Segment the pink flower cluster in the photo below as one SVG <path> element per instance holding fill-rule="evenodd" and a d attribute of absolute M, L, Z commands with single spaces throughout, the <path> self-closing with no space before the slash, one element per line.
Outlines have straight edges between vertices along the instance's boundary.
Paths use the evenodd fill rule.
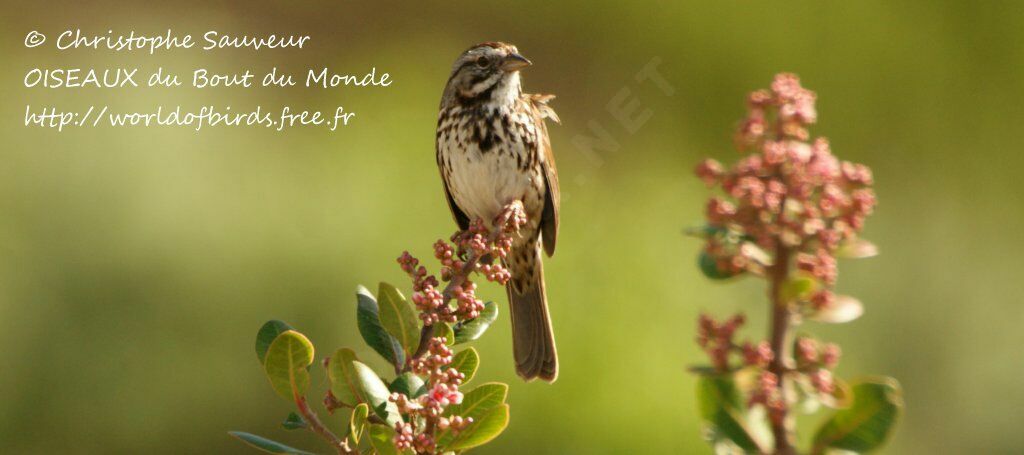
<path fill-rule="evenodd" d="M 854 242 L 876 203 L 873 191 L 871 170 L 863 165 L 841 161 L 834 156 L 826 139 L 818 138 L 811 141 L 807 126 L 816 121 L 815 94 L 801 86 L 798 78 L 790 73 L 777 75 L 769 90 L 760 90 L 751 94 L 748 103 L 748 115 L 739 128 L 736 141 L 739 150 L 752 152 L 730 169 L 709 158 L 697 166 L 696 173 L 708 186 L 720 186 L 726 196 L 710 198 L 706 207 L 706 217 L 715 234 L 708 236 L 704 252 L 713 258 L 718 269 L 730 275 L 748 272 L 762 273 L 767 263 L 759 252 L 786 249 L 795 252 L 798 268 L 815 278 L 829 290 L 836 280 L 835 254 L 838 248 L 849 242 Z M 816 295 L 818 302 L 828 302 L 832 295 Z"/>
<path fill-rule="evenodd" d="M 753 407 L 759 405 L 764 406 L 768 413 L 769 418 L 774 422 L 779 423 L 785 418 L 787 408 L 779 384 L 779 379 L 777 375 L 767 370 L 762 370 L 758 376 L 747 403 L 748 407 Z"/>
<path fill-rule="evenodd" d="M 715 370 L 719 372 L 729 372 L 734 368 L 730 363 L 730 354 L 734 353 L 740 355 L 743 366 L 752 366 L 765 369 L 775 356 L 768 342 L 764 341 L 755 344 L 748 341 L 739 346 L 733 340 L 735 333 L 745 322 L 744 314 L 737 314 L 726 320 L 718 322 L 704 313 L 698 319 L 698 328 L 697 343 L 707 354 Z"/>
<path fill-rule="evenodd" d="M 746 318 L 741 314 L 737 314 L 732 318 L 720 323 L 703 313 L 699 318 L 698 327 L 697 343 L 708 355 L 715 370 L 723 372 L 729 370 L 729 355 L 732 351 L 734 346 L 732 338 L 736 330 L 744 324 Z"/>
<path fill-rule="evenodd" d="M 721 373 L 733 372 L 743 367 L 758 368 L 758 376 L 747 402 L 749 407 L 761 405 L 768 409 L 769 417 L 781 419 L 785 415 L 786 405 L 779 387 L 779 376 L 767 369 L 775 355 L 767 341 L 757 343 L 745 342 L 741 345 L 733 341 L 736 332 L 746 322 L 743 314 L 737 314 L 723 321 L 716 321 L 706 314 L 699 316 L 697 343 L 707 353 L 716 372 Z M 787 369 L 786 373 L 803 375 L 817 392 L 823 395 L 831 395 L 835 390 L 835 381 L 832 373 L 839 361 L 841 352 L 838 346 L 830 343 L 822 345 L 812 338 L 799 337 L 794 345 L 796 369 Z M 740 363 L 731 362 L 732 354 L 738 354 Z"/>
<path fill-rule="evenodd" d="M 816 94 L 802 87 L 794 74 L 777 74 L 769 90 L 757 90 L 748 97 L 748 111 L 735 136 L 736 147 L 745 155 L 731 168 L 709 158 L 698 165 L 694 173 L 708 186 L 721 188 L 722 196 L 710 198 L 705 207 L 706 226 L 699 231 L 705 240 L 700 267 L 710 278 L 725 278 L 741 274 L 757 275 L 769 280 L 771 323 L 769 341 L 737 343 L 732 340 L 744 321 L 742 313 L 718 323 L 705 314 L 699 318 L 697 342 L 707 353 L 716 376 L 741 371 L 754 373 L 754 381 L 742 381 L 748 407 L 762 406 L 767 413 L 775 440 L 775 453 L 793 453 L 787 416 L 789 406 L 804 398 L 830 406 L 836 405 L 842 385 L 832 376 L 841 354 L 836 344 L 821 344 L 812 338 L 800 337 L 792 344 L 792 357 L 788 348 L 789 331 L 806 316 L 824 316 L 818 320 L 828 320 L 829 313 L 820 311 L 845 303 L 833 293 L 838 276 L 837 255 L 864 257 L 874 254 L 874 246 L 858 237 L 876 204 L 871 170 L 864 165 L 838 160 L 825 138 L 812 138 L 807 127 L 817 121 Z M 843 317 L 831 317 L 831 322 L 842 322 Z M 803 393 L 792 393 L 795 386 Z"/>
<path fill-rule="evenodd" d="M 488 280 L 504 285 L 511 279 L 511 273 L 498 262 L 506 257 L 512 245 L 513 237 L 526 222 L 525 213 L 521 203 L 517 201 L 506 207 L 492 224 L 496 227 L 492 232 L 482 220 L 474 220 L 466 230 L 456 232 L 448 242 L 439 239 L 434 245 L 434 255 L 441 265 L 440 281 L 406 250 L 397 260 L 401 268 L 410 276 L 413 286 L 412 300 L 426 328 L 440 322 L 452 324 L 476 318 L 484 308 L 484 302 L 475 296 L 477 285 L 468 278 L 474 272 L 481 274 Z M 413 373 L 425 380 L 426 392 L 414 398 L 402 393 L 393 393 L 389 399 L 394 402 L 405 418 L 395 425 L 394 444 L 399 451 L 411 449 L 418 453 L 436 453 L 436 437 L 438 431 L 459 432 L 472 423 L 472 418 L 445 414 L 447 407 L 461 403 L 464 395 L 458 390 L 466 376 L 450 366 L 454 356 L 444 337 L 430 339 L 424 355 L 411 359 L 408 365 Z M 448 283 L 444 290 L 439 289 L 441 281 Z"/>
<path fill-rule="evenodd" d="M 460 431 L 473 422 L 473 418 L 464 418 L 460 416 L 443 416 L 445 409 L 452 404 L 460 404 L 464 396 L 458 389 L 465 378 L 464 374 L 450 367 L 454 355 L 443 338 L 433 338 L 430 342 L 427 354 L 411 363 L 413 372 L 421 377 L 427 378 L 426 384 L 428 388 L 426 393 L 414 399 L 402 393 L 393 393 L 389 398 L 406 418 L 395 425 L 396 434 L 393 441 L 398 450 L 414 449 L 416 453 L 435 453 L 436 443 L 433 429 L 443 430 Z"/>
<path fill-rule="evenodd" d="M 468 275 L 473 272 L 481 274 L 489 281 L 505 285 L 511 278 L 510 272 L 495 259 L 505 259 L 512 245 L 513 237 L 527 221 L 521 203 L 517 202 L 508 206 L 495 221 L 496 230 L 492 233 L 482 220 L 475 220 L 465 231 L 459 231 L 452 235 L 449 243 L 439 239 L 434 245 L 434 256 L 441 264 L 441 280 L 452 284 L 446 291 L 441 291 L 439 280 L 420 264 L 419 260 L 406 251 L 396 261 L 412 280 L 413 290 L 412 300 L 419 311 L 419 316 L 425 325 L 432 325 L 442 321 L 451 324 L 461 321 L 476 318 L 484 308 L 484 302 L 476 297 L 476 284 L 470 280 Z M 448 300 L 455 300 L 454 306 Z"/>
<path fill-rule="evenodd" d="M 832 372 L 838 364 L 841 353 L 840 349 L 837 345 L 830 343 L 820 346 L 818 342 L 812 338 L 802 337 L 797 339 L 795 346 L 795 357 L 798 371 L 807 374 L 813 387 L 821 394 L 830 395 L 836 390 Z"/>

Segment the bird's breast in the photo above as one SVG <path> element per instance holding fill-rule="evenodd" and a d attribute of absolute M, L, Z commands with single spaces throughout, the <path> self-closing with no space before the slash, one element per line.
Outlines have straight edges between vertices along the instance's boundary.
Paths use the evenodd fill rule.
<path fill-rule="evenodd" d="M 493 219 L 503 207 L 514 200 L 522 200 L 526 203 L 536 199 L 536 192 L 544 190 L 543 179 L 536 158 L 536 130 L 531 117 L 516 114 L 510 111 L 498 109 L 483 115 L 479 114 L 453 112 L 439 123 L 437 143 L 440 164 L 449 189 L 456 204 L 471 218 Z M 527 215 L 539 216 L 539 211 L 527 207 Z"/>

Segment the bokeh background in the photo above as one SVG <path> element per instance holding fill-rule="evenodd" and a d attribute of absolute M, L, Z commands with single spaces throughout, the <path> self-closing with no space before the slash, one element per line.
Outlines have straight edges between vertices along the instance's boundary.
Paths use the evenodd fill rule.
<path fill-rule="evenodd" d="M 467 46 L 486 39 L 514 42 L 536 65 L 525 73 L 526 90 L 554 93 L 563 124 L 551 129 L 563 186 L 562 229 L 557 254 L 545 264 L 563 371 L 557 384 L 522 383 L 514 377 L 507 316 L 477 345 L 484 359 L 478 377 L 511 382 L 512 421 L 506 433 L 480 453 L 706 453 L 694 407 L 694 378 L 683 369 L 703 359 L 693 343 L 696 314 L 749 311 L 748 337 L 761 336 L 765 323 L 761 282 L 721 285 L 703 279 L 694 264 L 699 242 L 681 236 L 682 227 L 699 223 L 707 191 L 690 172 L 701 157 L 734 160 L 730 138 L 748 92 L 767 85 L 775 72 L 794 71 L 819 95 L 820 124 L 812 131 L 830 138 L 837 155 L 874 168 L 880 205 L 865 232 L 884 252 L 876 259 L 841 263 L 840 291 L 863 299 L 868 312 L 852 325 L 807 328 L 844 346 L 840 375 L 885 374 L 901 379 L 908 407 L 886 454 L 1019 453 L 1024 442 L 1019 426 L 1024 393 L 1022 256 L 1024 83 L 1024 6 L 1019 2 L 872 1 L 854 2 L 326 2 L 6 3 L 0 22 L 2 117 L 0 128 L 0 453 L 251 453 L 225 433 L 237 428 L 323 451 L 313 436 L 279 429 L 290 406 L 273 396 L 253 354 L 254 331 L 267 319 L 282 318 L 308 334 L 323 354 L 348 345 L 370 358 L 354 327 L 355 285 L 405 281 L 394 260 L 403 249 L 428 257 L 431 243 L 453 229 L 435 168 L 433 145 L 436 106 L 452 60 Z M 385 89 L 25 89 L 20 81 L 31 67 L 122 67 L 188 72 L 199 66 L 218 71 L 320 68 L 359 73 L 374 67 L 391 73 L 395 84 Z M 259 128 L 91 128 L 57 131 L 23 126 L 25 104 L 80 108 L 92 104 L 127 110 L 159 105 L 335 108 L 358 112 L 353 125 L 333 133 L 314 127 L 277 133 Z M 76 26 L 90 33 L 156 33 L 309 34 L 313 38 L 304 50 L 131 53 L 27 49 L 20 43 L 31 29 L 52 36 Z M 652 116 L 637 131 L 629 132 L 605 108 L 623 90 Z M 619 147 L 590 156 L 572 143 L 596 124 L 607 131 Z M 674 95 L 636 80 L 635 74 L 657 57 Z M 504 303 L 504 292 L 489 286 L 481 292 Z"/>

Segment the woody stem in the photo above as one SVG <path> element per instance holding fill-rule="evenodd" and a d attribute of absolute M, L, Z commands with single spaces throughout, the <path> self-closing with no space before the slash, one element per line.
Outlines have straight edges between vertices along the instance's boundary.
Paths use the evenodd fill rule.
<path fill-rule="evenodd" d="M 295 402 L 300 413 L 311 430 L 323 438 L 336 450 L 339 455 L 352 454 L 360 455 L 359 448 L 351 448 L 347 442 L 341 439 L 325 427 L 313 410 L 309 407 L 305 397 L 299 396 L 295 396 Z"/>
<path fill-rule="evenodd" d="M 792 430 L 787 422 L 787 404 L 785 400 L 785 385 L 784 376 L 790 362 L 789 341 L 792 318 L 788 303 L 784 299 L 782 295 L 782 286 L 788 278 L 790 250 L 780 243 L 777 247 L 775 253 L 775 262 L 768 271 L 768 277 L 770 284 L 769 294 L 771 302 L 770 343 L 773 354 L 773 358 L 768 367 L 768 371 L 774 374 L 777 378 L 778 395 L 782 401 L 781 409 L 777 410 L 778 415 L 769 415 L 769 421 L 774 438 L 776 455 L 792 455 L 796 453 L 793 444 Z"/>

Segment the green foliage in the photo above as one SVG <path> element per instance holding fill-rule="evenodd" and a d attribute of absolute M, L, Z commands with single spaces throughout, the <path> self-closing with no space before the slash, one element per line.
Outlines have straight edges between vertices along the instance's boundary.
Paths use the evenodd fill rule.
<path fill-rule="evenodd" d="M 355 354 L 351 349 L 345 348 L 341 348 L 336 351 L 334 355 L 330 358 L 328 365 L 328 376 L 330 383 L 330 389 L 334 397 L 341 403 L 348 406 L 354 406 L 361 402 L 365 402 L 361 390 L 358 386 L 358 378 L 353 364 L 357 359 Z"/>
<path fill-rule="evenodd" d="M 369 406 L 365 403 L 360 403 L 352 411 L 349 423 L 349 437 L 357 444 L 359 443 L 363 433 L 368 424 L 369 414 Z"/>
<path fill-rule="evenodd" d="M 301 450 L 255 435 L 248 433 L 236 431 L 230 431 L 229 434 L 246 444 L 267 453 L 278 454 L 305 455 L 315 455 L 311 453 Z"/>
<path fill-rule="evenodd" d="M 683 233 L 688 236 L 704 239 L 727 232 L 725 228 L 717 226 L 708 225 L 686 228 Z"/>
<path fill-rule="evenodd" d="M 307 428 L 308 426 L 304 419 L 295 412 L 291 412 L 282 423 L 282 427 L 289 430 L 300 429 Z"/>
<path fill-rule="evenodd" d="M 508 425 L 509 417 L 509 406 L 504 403 L 492 408 L 475 420 L 466 428 L 449 439 L 445 440 L 441 446 L 445 450 L 465 450 L 485 444 L 500 435 Z"/>
<path fill-rule="evenodd" d="M 407 372 L 400 375 L 390 384 L 389 389 L 392 392 L 401 393 L 411 397 L 416 397 L 422 394 L 422 389 L 426 382 L 420 377 L 410 372 Z"/>
<path fill-rule="evenodd" d="M 799 376 L 791 379 L 795 386 L 795 390 L 797 394 L 797 402 L 804 413 L 809 414 L 816 412 L 823 406 L 834 409 L 848 408 L 852 402 L 852 394 L 850 386 L 846 381 L 837 377 L 833 377 L 833 389 L 831 393 L 827 394 L 823 394 L 816 390 L 808 376 Z"/>
<path fill-rule="evenodd" d="M 863 305 L 859 300 L 853 297 L 844 295 L 836 295 L 833 304 L 828 307 L 813 312 L 809 315 L 809 319 L 820 322 L 829 323 L 844 323 L 852 321 L 860 317 L 864 313 Z"/>
<path fill-rule="evenodd" d="M 797 276 L 784 281 L 780 290 L 780 297 L 783 302 L 790 302 L 807 298 L 811 293 L 817 289 L 818 283 L 813 278 L 805 276 Z"/>
<path fill-rule="evenodd" d="M 745 241 L 741 243 L 741 247 L 751 259 L 764 266 L 770 266 L 775 262 L 771 254 L 770 254 L 755 243 L 751 241 Z"/>
<path fill-rule="evenodd" d="M 328 375 L 331 385 L 331 392 L 338 401 L 349 406 L 355 406 L 361 403 L 367 403 L 376 415 L 392 425 L 400 420 L 396 406 L 387 400 L 390 393 L 388 388 L 376 373 L 372 369 L 356 359 L 354 352 L 346 348 L 341 348 L 333 355 L 328 366 Z"/>
<path fill-rule="evenodd" d="M 258 331 L 255 346 L 256 351 L 259 361 L 263 364 L 268 349 L 271 343 L 282 333 L 288 330 L 294 330 L 287 323 L 277 320 L 272 320 L 265 323 Z"/>
<path fill-rule="evenodd" d="M 381 283 L 377 299 L 363 287 L 357 289 L 357 319 L 361 337 L 371 348 L 394 366 L 398 375 L 387 382 L 360 360 L 352 349 L 340 348 L 324 363 L 329 383 L 329 391 L 324 402 L 330 411 L 343 407 L 352 408 L 344 438 L 336 437 L 309 409 L 306 395 L 311 383 L 309 370 L 314 360 L 314 347 L 306 337 L 284 322 L 268 321 L 257 333 L 256 352 L 275 391 L 296 404 L 300 413 L 291 412 L 282 424 L 285 429 L 311 429 L 329 441 L 340 453 L 411 454 L 412 450 L 398 451 L 393 440 L 396 425 L 416 423 L 420 431 L 430 431 L 443 452 L 452 454 L 487 443 L 499 435 L 508 425 L 509 407 L 505 402 L 509 386 L 496 383 L 483 384 L 465 394 L 462 403 L 445 407 L 443 416 L 473 419 L 460 431 L 440 430 L 438 426 L 424 427 L 424 419 L 439 419 L 438 414 L 403 416 L 390 397 L 395 392 L 414 399 L 423 395 L 432 384 L 427 376 L 419 376 L 406 359 L 421 349 L 420 324 L 413 307 L 395 286 Z M 478 318 L 453 327 L 444 323 L 433 326 L 435 338 L 442 338 L 447 346 L 477 339 L 497 317 L 497 305 L 488 302 Z M 434 363 L 444 369 L 453 368 L 464 374 L 463 385 L 474 377 L 480 363 L 479 352 L 470 346 L 452 355 L 450 363 Z M 232 432 L 233 436 L 260 450 L 281 454 L 308 454 L 303 451 L 248 433 Z"/>
<path fill-rule="evenodd" d="M 392 442 L 395 434 L 394 428 L 383 425 L 375 424 L 370 426 L 370 444 L 378 455 L 396 455 L 406 453 L 411 453 L 411 451 L 398 451 Z"/>
<path fill-rule="evenodd" d="M 458 325 L 454 329 L 454 344 L 461 344 L 478 339 L 490 326 L 498 318 L 498 305 L 493 302 L 486 302 L 483 310 L 478 317 Z"/>
<path fill-rule="evenodd" d="M 721 270 L 718 266 L 714 258 L 707 253 L 702 251 L 699 256 L 698 265 L 702 273 L 707 277 L 714 280 L 723 280 L 737 276 L 737 274 Z"/>
<path fill-rule="evenodd" d="M 288 400 L 293 400 L 297 397 L 304 395 L 310 384 L 310 378 L 307 368 L 313 362 L 314 350 L 312 343 L 303 335 L 293 330 L 287 330 L 278 335 L 269 346 L 264 361 L 265 372 L 274 389 L 279 395 Z"/>
<path fill-rule="evenodd" d="M 841 246 L 836 252 L 836 256 L 843 258 L 867 258 L 875 256 L 879 254 L 878 247 L 871 242 L 858 237 Z"/>
<path fill-rule="evenodd" d="M 478 352 L 474 348 L 470 347 L 454 355 L 449 368 L 454 368 L 465 375 L 464 383 L 468 383 L 474 376 L 479 366 L 480 360 Z"/>
<path fill-rule="evenodd" d="M 395 286 L 383 282 L 379 284 L 378 301 L 380 308 L 380 319 L 383 326 L 390 334 L 396 338 L 404 350 L 407 357 L 411 357 L 415 352 L 419 343 L 420 333 L 419 321 L 413 307 Z"/>
<path fill-rule="evenodd" d="M 901 389 L 897 381 L 891 378 L 880 378 L 867 380 L 851 385 L 853 402 L 850 407 L 838 411 L 822 425 L 815 436 L 813 453 L 823 453 L 825 449 L 838 449 L 862 453 L 877 449 L 885 442 L 901 413 L 903 405 Z"/>
<path fill-rule="evenodd" d="M 845 381 L 838 378 L 834 378 L 834 391 L 829 395 L 821 399 L 822 404 L 835 409 L 850 407 L 853 399 L 853 392 L 851 386 Z"/>
<path fill-rule="evenodd" d="M 389 424 L 393 425 L 401 420 L 398 410 L 395 404 L 389 401 L 390 392 L 385 384 L 380 378 L 372 369 L 358 361 L 354 361 L 353 365 L 357 374 L 359 386 L 363 392 L 364 399 L 377 416 L 383 419 Z"/>
<path fill-rule="evenodd" d="M 476 418 L 484 414 L 492 408 L 505 402 L 509 389 L 507 384 L 499 383 L 484 383 L 470 391 L 465 393 L 461 404 L 449 406 L 446 415 L 457 415 Z"/>
<path fill-rule="evenodd" d="M 700 417 L 711 427 L 711 437 L 713 444 L 725 440 L 735 444 L 746 452 L 762 452 L 747 426 L 743 416 L 743 405 L 739 390 L 731 377 L 727 375 L 703 375 L 698 379 L 697 390 L 697 398 Z"/>
<path fill-rule="evenodd" d="M 434 336 L 443 338 L 446 340 L 445 343 L 450 346 L 455 343 L 455 334 L 453 328 L 448 324 L 443 322 L 434 325 Z"/>
<path fill-rule="evenodd" d="M 457 435 L 450 431 L 443 431 L 438 438 L 438 445 L 446 450 L 463 450 L 481 445 L 497 437 L 507 426 L 509 417 L 508 412 L 508 405 L 504 404 L 508 391 L 508 385 L 499 383 L 485 383 L 466 393 L 461 404 L 449 406 L 446 414 L 471 418 L 475 421 Z"/>
<path fill-rule="evenodd" d="M 392 365 L 403 365 L 405 357 L 402 346 L 396 339 L 385 330 L 380 320 L 378 303 L 371 293 L 364 286 L 358 286 L 357 291 L 357 325 L 360 333 L 365 342 Z"/>

